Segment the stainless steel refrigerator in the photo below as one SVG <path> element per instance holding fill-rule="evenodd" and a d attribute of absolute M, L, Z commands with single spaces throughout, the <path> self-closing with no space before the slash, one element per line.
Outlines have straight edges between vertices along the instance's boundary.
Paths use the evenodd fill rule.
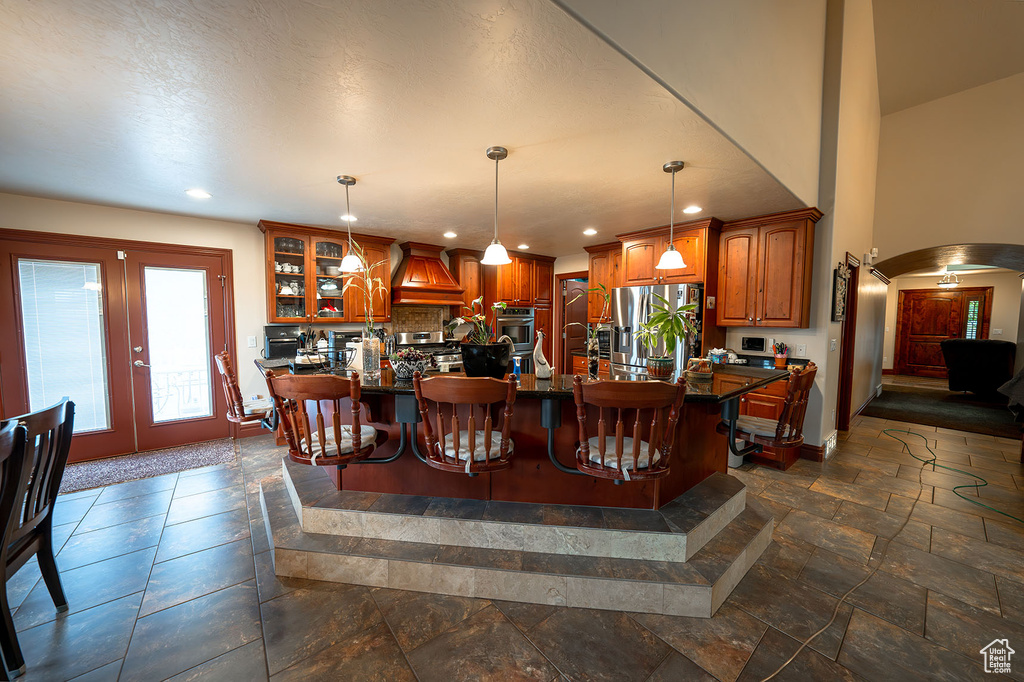
<path fill-rule="evenodd" d="M 703 305 L 703 285 L 676 284 L 617 288 L 611 291 L 611 308 L 612 324 L 610 368 L 612 378 L 642 379 L 647 377 L 646 361 L 649 353 L 648 348 L 641 343 L 636 333 L 641 326 L 646 323 L 653 312 L 652 304 L 657 303 L 656 294 L 667 300 L 672 309 L 690 303 L 696 303 L 695 315 L 698 332 L 678 342 L 675 351 L 675 363 L 677 372 L 684 370 L 688 357 L 701 354 L 700 335 Z M 655 354 L 664 354 L 664 345 L 662 341 L 655 350 Z"/>

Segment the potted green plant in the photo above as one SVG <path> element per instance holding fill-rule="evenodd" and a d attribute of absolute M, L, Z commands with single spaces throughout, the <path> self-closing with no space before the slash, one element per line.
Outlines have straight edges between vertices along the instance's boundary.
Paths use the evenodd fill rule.
<path fill-rule="evenodd" d="M 602 325 L 599 323 L 595 325 L 587 325 L 577 322 L 569 322 L 564 327 L 575 325 L 583 327 L 586 331 L 587 335 L 586 349 L 588 362 L 588 374 L 590 379 L 598 379 L 600 360 L 599 353 L 598 332 Z M 574 298 L 567 303 L 567 307 L 582 297 L 594 293 L 600 294 L 603 300 L 602 310 L 599 319 L 603 320 L 607 318 L 610 305 L 610 295 L 606 287 L 602 282 L 597 285 L 577 294 Z"/>
<path fill-rule="evenodd" d="M 387 285 L 382 278 L 374 275 L 374 270 L 384 264 L 384 259 L 373 264 L 367 261 L 365 252 L 357 242 L 351 242 L 351 249 L 360 262 L 361 269 L 353 273 L 345 273 L 340 276 L 345 278 L 343 294 L 353 289 L 360 293 L 364 301 L 365 319 L 362 342 L 362 355 L 363 377 L 372 379 L 380 377 L 380 339 L 376 336 L 374 327 L 375 301 L 386 301 L 389 294 Z"/>
<path fill-rule="evenodd" d="M 652 304 L 653 312 L 646 323 L 637 331 L 638 338 L 650 351 L 647 361 L 648 376 L 653 379 L 670 379 L 675 369 L 675 352 L 678 342 L 685 339 L 688 334 L 695 334 L 697 330 L 691 318 L 697 304 L 688 304 L 673 308 L 663 296 L 651 293 L 656 300 Z M 664 354 L 654 354 L 658 347 L 664 341 Z"/>
<path fill-rule="evenodd" d="M 468 323 L 472 326 L 461 348 L 464 370 L 467 376 L 476 377 L 490 377 L 501 379 L 506 375 L 511 356 L 511 345 L 503 342 L 491 343 L 495 327 L 487 324 L 482 296 L 474 300 L 470 306 L 462 306 L 467 313 L 450 321 L 448 325 L 449 333 L 462 324 Z M 506 309 L 507 303 L 497 302 L 491 306 L 495 325 L 498 311 Z"/>

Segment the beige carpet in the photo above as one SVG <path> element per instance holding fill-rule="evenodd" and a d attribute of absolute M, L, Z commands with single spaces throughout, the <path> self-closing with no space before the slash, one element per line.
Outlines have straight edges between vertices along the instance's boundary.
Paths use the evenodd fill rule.
<path fill-rule="evenodd" d="M 198 468 L 211 465 L 236 461 L 236 454 L 233 441 L 228 438 L 165 449 L 66 465 L 59 493 L 65 493 Z"/>

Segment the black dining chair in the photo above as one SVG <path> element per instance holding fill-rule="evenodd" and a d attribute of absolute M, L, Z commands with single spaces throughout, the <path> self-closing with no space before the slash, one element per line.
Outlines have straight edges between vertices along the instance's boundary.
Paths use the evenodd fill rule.
<path fill-rule="evenodd" d="M 0 426 L 7 429 L 12 423 L 24 430 L 24 444 L 21 455 L 22 463 L 18 477 L 3 478 L 2 500 L 12 495 L 12 502 L 5 516 L 0 521 L 4 521 L 4 537 L 0 547 L 0 568 L 3 572 L 4 584 L 33 556 L 37 557 L 40 573 L 58 612 L 66 611 L 68 607 L 55 560 L 52 538 L 53 510 L 70 449 L 73 428 L 74 404 L 66 397 L 53 407 L 11 419 Z M 2 629 L 0 645 L 6 669 L 19 676 L 25 670 L 25 661 L 18 642 L 4 588 L 0 604 L 0 622 Z"/>

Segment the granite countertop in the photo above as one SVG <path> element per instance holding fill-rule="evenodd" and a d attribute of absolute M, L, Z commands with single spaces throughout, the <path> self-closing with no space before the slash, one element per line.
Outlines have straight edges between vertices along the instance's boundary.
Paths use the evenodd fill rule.
<path fill-rule="evenodd" d="M 712 381 L 697 382 L 693 381 L 687 382 L 686 401 L 718 403 L 738 396 L 774 382 L 788 378 L 788 371 L 735 365 L 716 365 Z M 519 379 L 518 398 L 531 398 L 569 400 L 573 399 L 573 374 L 555 374 L 549 379 L 538 379 L 534 374 L 523 374 Z M 364 395 L 413 395 L 413 380 L 396 379 L 392 370 L 384 368 L 379 379 L 368 379 L 361 377 L 361 390 Z M 338 376 L 347 376 L 347 372 L 337 371 Z M 451 376 L 465 376 L 461 373 L 451 373 Z M 427 376 L 445 376 L 433 373 Z"/>

